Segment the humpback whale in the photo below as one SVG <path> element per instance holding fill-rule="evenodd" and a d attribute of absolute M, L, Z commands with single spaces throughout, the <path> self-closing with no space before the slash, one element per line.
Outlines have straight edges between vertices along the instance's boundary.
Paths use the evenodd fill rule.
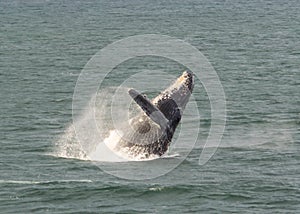
<path fill-rule="evenodd" d="M 184 110 L 193 90 L 194 84 L 194 77 L 192 71 L 184 71 L 180 77 L 170 86 L 153 99 L 149 100 L 146 96 L 133 89 L 129 89 L 128 93 L 135 103 L 139 106 L 142 111 L 137 115 L 129 120 L 129 126 L 124 130 L 121 138 L 115 145 L 114 151 L 125 153 L 131 158 L 137 157 L 144 159 L 155 156 L 161 156 L 166 153 L 168 149 L 175 131 L 181 119 Z"/>

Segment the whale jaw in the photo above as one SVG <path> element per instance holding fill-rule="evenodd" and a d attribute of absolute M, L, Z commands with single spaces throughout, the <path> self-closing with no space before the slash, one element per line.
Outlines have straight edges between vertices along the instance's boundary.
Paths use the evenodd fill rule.
<path fill-rule="evenodd" d="M 181 119 L 182 114 L 191 95 L 194 85 L 194 78 L 192 72 L 186 70 L 175 82 L 151 101 L 141 94 L 133 89 L 129 90 L 128 93 L 144 112 L 142 114 L 132 118 L 130 124 L 132 124 L 118 143 L 116 149 L 125 153 L 131 158 L 140 157 L 140 159 L 146 159 L 152 156 L 162 156 L 168 149 L 175 131 Z"/>

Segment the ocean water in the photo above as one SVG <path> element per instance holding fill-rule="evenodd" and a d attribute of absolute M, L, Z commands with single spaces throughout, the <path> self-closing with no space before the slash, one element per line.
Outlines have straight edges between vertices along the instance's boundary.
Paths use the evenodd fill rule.
<path fill-rule="evenodd" d="M 200 0 L 176 1 L 104 0 L 75 1 L 41 0 L 0 0 L 0 7 L 0 146 L 0 213 L 201 213 L 299 213 L 300 207 L 300 157 L 300 71 L 300 2 L 296 0 L 283 1 L 269 0 L 240 1 L 236 0 L 220 0 L 208 1 Z M 211 125 L 210 105 L 204 87 L 197 80 L 194 93 L 200 116 L 200 130 L 196 143 L 189 133 L 185 134 L 180 148 L 174 153 L 164 158 L 150 161 L 124 162 L 101 162 L 97 165 L 86 159 L 79 145 L 74 143 L 72 128 L 72 99 L 77 80 L 82 70 L 91 57 L 101 49 L 116 41 L 132 35 L 153 34 L 167 35 L 188 42 L 203 53 L 217 72 L 225 92 L 227 118 L 225 132 L 218 150 L 205 165 L 199 165 L 198 161 Z M 119 65 L 103 82 L 103 88 L 116 87 L 129 76 L 139 71 L 166 72 L 178 77 L 185 67 L 174 62 L 155 57 L 145 57 L 128 61 Z M 141 169 L 149 169 L 148 176 L 171 164 L 177 167 L 155 178 L 135 180 Z M 181 126 L 191 127 L 196 123 L 188 113 Z M 118 173 L 127 175 L 129 179 L 117 177 Z M 157 91 L 149 91 L 149 97 L 154 96 Z"/>

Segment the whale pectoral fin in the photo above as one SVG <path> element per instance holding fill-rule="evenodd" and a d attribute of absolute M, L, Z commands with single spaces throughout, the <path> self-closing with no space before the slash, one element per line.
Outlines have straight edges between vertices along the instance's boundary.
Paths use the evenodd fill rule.
<path fill-rule="evenodd" d="M 168 120 L 165 116 L 156 106 L 151 103 L 151 101 L 146 98 L 146 97 L 135 90 L 134 89 L 130 89 L 128 92 L 129 94 L 133 99 L 141 108 L 146 114 L 148 116 L 163 129 L 165 129 L 168 124 Z"/>

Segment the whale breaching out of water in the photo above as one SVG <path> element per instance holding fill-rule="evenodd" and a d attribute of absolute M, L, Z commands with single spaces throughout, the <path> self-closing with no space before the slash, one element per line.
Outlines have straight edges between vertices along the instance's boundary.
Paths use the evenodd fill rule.
<path fill-rule="evenodd" d="M 119 141 L 114 146 L 113 150 L 119 153 L 125 154 L 131 158 L 139 157 L 139 159 L 146 159 L 155 156 L 162 156 L 168 149 L 175 131 L 181 119 L 184 110 L 188 102 L 194 86 L 194 80 L 193 73 L 189 71 L 185 71 L 174 83 L 152 100 L 150 100 L 144 95 L 131 88 L 128 93 L 143 111 L 138 115 L 130 119 L 128 127 L 124 130 L 122 130 L 123 134 Z"/>

